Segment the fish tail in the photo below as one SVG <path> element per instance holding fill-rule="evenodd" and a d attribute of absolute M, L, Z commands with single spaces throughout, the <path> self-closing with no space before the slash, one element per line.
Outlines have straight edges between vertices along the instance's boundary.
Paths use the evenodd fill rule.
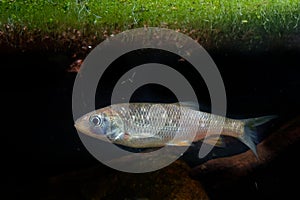
<path fill-rule="evenodd" d="M 242 142 L 250 148 L 257 158 L 258 158 L 258 156 L 256 148 L 256 144 L 260 143 L 259 142 L 257 127 L 264 124 L 277 117 L 278 116 L 271 115 L 270 116 L 266 116 L 254 118 L 247 119 L 243 120 L 245 124 L 244 127 L 244 131 L 242 135 L 239 138 Z"/>

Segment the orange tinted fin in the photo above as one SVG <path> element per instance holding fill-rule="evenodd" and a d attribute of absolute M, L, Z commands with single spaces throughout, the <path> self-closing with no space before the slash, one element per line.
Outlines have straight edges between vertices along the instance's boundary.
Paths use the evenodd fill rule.
<path fill-rule="evenodd" d="M 221 147 L 225 147 L 226 146 L 225 143 L 224 139 L 221 137 L 213 136 L 209 136 L 211 137 L 205 138 L 203 142 L 204 142 L 213 146 Z"/>
<path fill-rule="evenodd" d="M 189 146 L 192 144 L 188 141 L 187 140 L 183 141 L 173 141 L 175 142 L 171 141 L 168 143 L 166 143 L 166 145 L 173 146 Z"/>

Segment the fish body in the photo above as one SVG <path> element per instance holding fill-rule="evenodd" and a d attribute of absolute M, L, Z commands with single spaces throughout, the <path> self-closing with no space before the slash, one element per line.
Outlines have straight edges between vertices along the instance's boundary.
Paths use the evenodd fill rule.
<path fill-rule="evenodd" d="M 122 104 L 115 104 L 89 113 L 76 120 L 75 125 L 77 130 L 85 134 L 102 140 L 106 137 L 113 143 L 135 148 L 146 148 L 161 147 L 166 145 L 181 146 L 187 146 L 194 142 L 208 138 L 205 141 L 210 144 L 218 144 L 219 134 L 233 137 L 238 139 L 245 143 L 257 156 L 255 147 L 256 137 L 255 126 L 259 125 L 268 121 L 274 117 L 270 116 L 242 120 L 232 119 L 200 111 L 188 106 L 183 106 L 179 103 L 169 104 L 139 103 L 126 103 Z"/>

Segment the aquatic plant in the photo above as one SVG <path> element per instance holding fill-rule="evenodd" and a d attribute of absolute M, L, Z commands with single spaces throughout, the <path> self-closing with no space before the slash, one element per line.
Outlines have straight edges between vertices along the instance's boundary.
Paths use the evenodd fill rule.
<path fill-rule="evenodd" d="M 11 39 L 10 35 L 17 37 L 28 33 L 36 37 L 43 35 L 49 35 L 54 38 L 66 35 L 74 30 L 87 37 L 92 35 L 100 40 L 104 39 L 110 35 L 128 29 L 146 26 L 153 26 L 164 27 L 174 29 L 187 34 L 200 41 L 205 46 L 219 46 L 240 41 L 248 46 L 252 46 L 259 45 L 267 40 L 279 39 L 287 36 L 299 34 L 300 27 L 300 2 L 297 0 L 285 0 L 287 1 L 275 0 L 270 1 L 262 0 L 202 0 L 198 1 L 192 0 L 176 0 L 171 2 L 166 0 L 159 1 L 155 0 L 144 1 L 142 0 L 72 0 L 60 0 L 56 1 L 48 0 L 27 0 L 23 1 L 15 0 L 0 0 L 0 25 L 1 35 L 8 35 L 8 39 Z M 71 33 L 69 37 L 75 37 Z"/>

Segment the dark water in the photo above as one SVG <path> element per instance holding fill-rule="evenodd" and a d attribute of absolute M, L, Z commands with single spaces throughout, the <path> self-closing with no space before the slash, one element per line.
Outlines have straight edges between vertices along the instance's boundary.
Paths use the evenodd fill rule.
<path fill-rule="evenodd" d="M 1 125 L 8 129 L 2 129 L 5 175 L 11 196 L 27 194 L 33 190 L 38 190 L 49 177 L 78 169 L 82 169 L 99 164 L 87 151 L 81 142 L 73 126 L 72 109 L 72 87 L 77 73 L 66 72 L 72 60 L 68 55 L 34 53 L 7 55 L 5 53 L 0 56 L 2 69 L 2 95 L 5 123 Z M 246 118 L 265 115 L 276 114 L 286 118 L 290 118 L 300 113 L 300 72 L 299 51 L 295 50 L 278 51 L 243 54 L 232 52 L 212 53 L 211 55 L 220 70 L 226 88 L 228 105 L 227 115 L 234 118 Z M 299 148 L 293 147 L 286 156 L 264 169 L 259 169 L 255 178 L 247 177 L 220 189 L 212 185 L 207 185 L 207 191 L 211 198 L 244 198 L 246 194 L 248 198 L 287 196 L 294 191 L 292 181 L 297 180 L 295 175 L 299 175 L 295 162 L 298 158 Z M 135 52 L 113 63 L 99 84 L 98 93 L 96 97 L 97 107 L 109 105 L 111 91 L 118 78 L 131 67 L 152 61 L 162 63 L 173 67 L 182 73 L 191 82 L 203 109 L 209 111 L 210 103 L 207 89 L 201 77 L 195 73 L 189 64 L 178 60 L 176 56 L 165 52 L 143 51 L 137 57 Z M 167 89 L 156 85 L 147 85 L 136 91 L 132 97 L 131 101 L 172 102 L 176 101 L 174 94 Z M 237 147 L 224 152 L 224 149 L 215 149 L 208 159 L 247 150 L 243 144 L 236 143 Z M 198 165 L 201 161 L 193 160 L 192 155 L 185 158 L 191 166 Z M 103 165 L 103 169 L 113 173 L 113 171 Z M 256 181 L 259 189 L 253 184 Z"/>

